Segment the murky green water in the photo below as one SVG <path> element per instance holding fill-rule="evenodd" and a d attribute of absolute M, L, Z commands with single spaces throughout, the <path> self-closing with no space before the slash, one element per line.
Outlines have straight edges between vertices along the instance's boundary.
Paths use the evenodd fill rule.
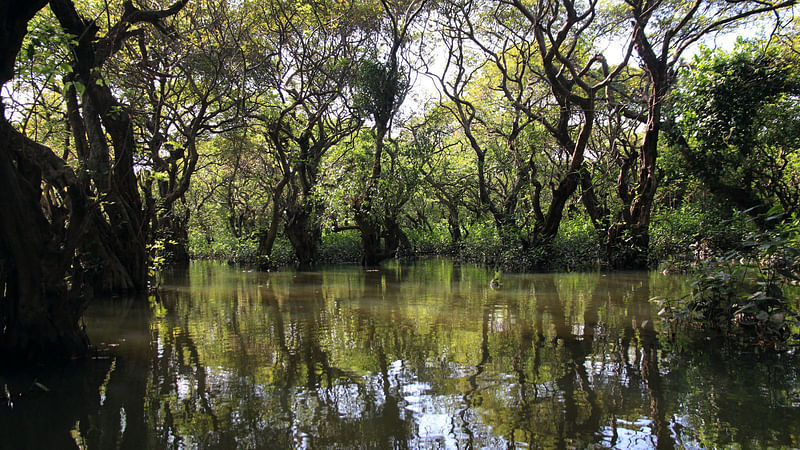
<path fill-rule="evenodd" d="M 684 290 L 681 278 L 642 273 L 545 275 L 504 275 L 500 289 L 489 289 L 490 270 L 430 259 L 410 265 L 394 265 L 372 272 L 356 267 L 337 267 L 310 273 L 250 273 L 211 263 L 194 263 L 187 275 L 168 282 L 153 304 L 128 299 L 94 303 L 85 321 L 94 343 L 112 343 L 112 351 L 94 360 L 47 372 L 10 375 L 0 379 L 8 395 L 0 403 L 0 448 L 334 448 L 571 448 L 608 447 L 627 448 L 723 446 L 727 445 L 800 447 L 800 358 L 794 355 L 728 355 L 709 342 L 680 357 L 660 343 L 654 308 L 647 299 Z"/>

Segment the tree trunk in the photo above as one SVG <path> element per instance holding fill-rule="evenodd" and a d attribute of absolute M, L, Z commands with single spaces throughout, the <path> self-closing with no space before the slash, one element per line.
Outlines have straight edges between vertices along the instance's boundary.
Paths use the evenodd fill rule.
<path fill-rule="evenodd" d="M 317 257 L 318 245 L 321 238 L 321 231 L 319 226 L 313 220 L 311 208 L 307 206 L 300 206 L 293 208 L 287 212 L 287 220 L 285 226 L 285 231 L 295 251 L 300 270 L 309 270 L 317 263 Z"/>
<path fill-rule="evenodd" d="M 273 207 L 269 226 L 267 230 L 262 230 L 259 236 L 259 244 L 257 252 L 257 256 L 261 259 L 266 267 L 262 267 L 265 269 L 268 268 L 275 241 L 277 237 L 278 227 L 280 220 L 280 211 L 279 207 L 276 203 Z"/>
<path fill-rule="evenodd" d="M 391 216 L 386 218 L 385 222 L 384 231 L 382 234 L 384 241 L 383 255 L 385 259 L 394 258 L 402 246 L 408 246 L 408 239 L 407 237 L 400 227 L 396 217 Z"/>
<path fill-rule="evenodd" d="M 638 180 L 634 190 L 629 187 L 624 168 L 619 180 L 618 190 L 623 201 L 622 225 L 618 230 L 611 226 L 608 238 L 610 244 L 609 248 L 612 252 L 625 246 L 625 250 L 609 256 L 615 258 L 609 260 L 612 267 L 645 269 L 648 264 L 649 232 L 650 219 L 658 183 L 657 165 L 656 167 L 663 104 L 670 87 L 669 66 L 666 62 L 667 54 L 663 53 L 660 57 L 655 54 L 652 46 L 646 36 L 643 25 L 644 21 L 634 21 L 635 32 L 633 36 L 634 46 L 650 79 L 648 91 L 647 120 L 642 143 L 639 148 Z M 667 44 L 663 44 L 664 52 L 668 48 Z"/>
<path fill-rule="evenodd" d="M 451 237 L 451 241 L 453 245 L 457 245 L 461 242 L 462 238 L 459 214 L 457 206 L 451 203 L 447 203 L 448 213 L 448 227 Z"/>
<path fill-rule="evenodd" d="M 124 292 L 142 292 L 147 288 L 148 272 L 147 246 L 151 237 L 139 192 L 137 179 L 134 168 L 134 156 L 137 146 L 130 116 L 124 107 L 119 103 L 110 87 L 100 82 L 100 74 L 103 62 L 114 53 L 112 43 L 119 45 L 121 41 L 110 42 L 120 37 L 111 35 L 100 38 L 96 36 L 97 27 L 87 27 L 71 0 L 51 0 L 50 7 L 64 30 L 80 37 L 70 43 L 71 63 L 75 82 L 80 82 L 86 87 L 81 100 L 83 130 L 73 127 L 73 133 L 86 132 L 85 137 L 89 145 L 87 157 L 82 159 L 103 202 L 103 213 L 107 215 L 110 232 L 101 238 L 109 248 L 94 257 L 100 259 L 102 274 L 99 278 L 98 288 L 109 293 Z M 127 19 L 133 13 L 126 4 Z M 76 136 L 76 141 L 82 140 L 83 136 Z"/>
<path fill-rule="evenodd" d="M 281 199 L 282 193 L 289 180 L 288 177 L 283 177 L 276 187 L 273 190 L 273 202 L 269 227 L 267 230 L 261 232 L 259 238 L 259 246 L 257 252 L 258 257 L 261 259 L 260 265 L 264 265 L 263 269 L 267 269 L 276 238 L 281 217 Z"/>
<path fill-rule="evenodd" d="M 664 79 L 667 75 L 651 74 L 652 81 L 651 96 L 648 111 L 648 121 L 643 142 L 640 149 L 639 170 L 639 181 L 636 192 L 628 209 L 628 214 L 624 214 L 625 222 L 624 230 L 609 234 L 609 238 L 616 238 L 615 243 L 624 245 L 627 239 L 626 255 L 620 255 L 621 261 L 611 260 L 613 265 L 617 267 L 635 269 L 644 269 L 648 267 L 649 243 L 649 227 L 658 181 L 656 162 L 661 117 L 662 103 L 668 87 Z"/>
<path fill-rule="evenodd" d="M 74 238 L 83 218 L 70 216 L 70 224 L 50 224 L 42 209 L 42 171 L 40 166 L 53 161 L 28 160 L 27 147 L 36 145 L 18 132 L 6 120 L 0 98 L 0 203 L 0 305 L 0 353 L 6 363 L 27 365 L 87 355 L 88 338 L 78 323 L 87 297 L 75 295 L 81 285 L 80 280 L 72 280 L 73 291 L 65 280 L 70 266 L 71 258 L 65 258 L 61 246 L 63 239 Z M 0 85 L 11 78 L 16 55 L 27 30 L 27 22 L 46 2 L 9 2 L 0 9 Z M 66 166 L 52 172 L 64 179 L 68 178 Z M 72 252 L 74 247 L 67 241 L 66 251 Z M 74 185 L 70 194 L 77 194 Z M 37 147 L 36 151 L 49 150 Z"/>
<path fill-rule="evenodd" d="M 172 210 L 170 215 L 159 221 L 158 237 L 164 240 L 164 255 L 166 264 L 170 266 L 179 267 L 187 267 L 190 261 L 188 250 L 188 229 L 187 225 L 188 219 L 188 213 L 183 217 L 178 216 L 176 211 Z"/>
<path fill-rule="evenodd" d="M 0 193 L 0 254 L 2 265 L 0 272 L 0 333 L 0 352 L 6 360 L 27 364 L 66 359 L 86 355 L 88 348 L 88 339 L 78 323 L 85 304 L 85 297 L 73 295 L 65 280 L 67 267 L 59 263 L 59 241 L 55 239 L 40 205 L 41 189 L 41 175 L 34 165 L 19 158 L 14 162 L 15 146 L 25 145 L 22 139 L 4 119 L 0 118 Z"/>
<path fill-rule="evenodd" d="M 377 266 L 385 260 L 395 257 L 401 245 L 408 245 L 408 239 L 400 227 L 396 218 L 392 217 L 387 218 L 382 226 L 369 218 L 362 215 L 356 215 L 355 219 L 361 235 L 362 245 L 362 266 L 369 267 Z"/>
<path fill-rule="evenodd" d="M 375 223 L 371 219 L 368 215 L 355 214 L 355 220 L 360 232 L 362 244 L 362 257 L 361 264 L 365 267 L 373 267 L 378 265 L 384 260 L 382 249 L 380 243 L 380 227 Z"/>

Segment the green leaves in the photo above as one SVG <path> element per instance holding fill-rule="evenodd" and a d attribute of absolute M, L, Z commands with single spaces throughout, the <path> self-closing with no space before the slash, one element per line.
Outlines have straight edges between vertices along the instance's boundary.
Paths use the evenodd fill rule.
<path fill-rule="evenodd" d="M 676 141 L 691 172 L 706 183 L 713 193 L 743 210 L 756 207 L 752 212 L 762 214 L 773 205 L 778 205 L 786 212 L 796 211 L 800 191 L 797 169 L 789 162 L 797 159 L 800 148 L 800 129 L 795 122 L 800 110 L 796 97 L 800 90 L 800 62 L 792 53 L 763 44 L 739 41 L 735 50 L 727 53 L 705 49 L 694 59 L 691 65 L 681 71 L 678 87 L 672 100 L 673 112 L 685 142 Z"/>
<path fill-rule="evenodd" d="M 796 300 L 791 298 L 789 284 L 795 276 L 791 271 L 800 268 L 800 248 L 796 226 L 800 221 L 796 218 L 775 232 L 754 234 L 738 248 L 704 264 L 697 270 L 690 295 L 680 299 L 656 299 L 662 309 L 659 314 L 671 331 L 695 329 L 716 333 L 729 338 L 739 338 L 749 343 L 773 345 L 796 341 L 799 337 L 800 317 Z"/>
<path fill-rule="evenodd" d="M 64 88 L 65 90 L 69 90 L 70 88 L 74 87 L 76 92 L 79 97 L 81 97 L 84 95 L 86 87 L 82 82 L 78 81 L 68 81 L 64 83 Z"/>
<path fill-rule="evenodd" d="M 356 83 L 356 89 L 357 93 L 354 102 L 357 108 L 362 110 L 370 115 L 378 122 L 388 123 L 391 117 L 402 101 L 409 87 L 408 78 L 403 69 L 397 66 L 396 62 L 390 61 L 383 62 L 376 58 L 362 60 L 359 67 Z"/>

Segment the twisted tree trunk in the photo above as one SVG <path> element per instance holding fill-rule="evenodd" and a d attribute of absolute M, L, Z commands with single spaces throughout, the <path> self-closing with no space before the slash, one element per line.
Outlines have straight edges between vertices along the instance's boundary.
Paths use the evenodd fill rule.
<path fill-rule="evenodd" d="M 16 130 L 6 119 L 0 98 L 0 271 L 0 354 L 6 360 L 31 364 L 83 356 L 88 352 L 88 339 L 78 320 L 95 289 L 111 292 L 141 290 L 146 287 L 147 266 L 146 231 L 133 163 L 135 144 L 129 118 L 121 109 L 107 86 L 99 82 L 98 68 L 128 34 L 124 32 L 134 23 L 154 21 L 176 12 L 186 3 L 182 1 L 163 11 L 140 11 L 127 1 L 125 16 L 106 38 L 95 39 L 97 27 L 79 17 L 71 0 L 51 0 L 50 5 L 64 28 L 79 37 L 79 44 L 72 45 L 76 81 L 81 81 L 86 88 L 79 112 L 74 90 L 66 89 L 68 117 L 84 170 L 76 171 L 49 148 L 33 141 Z M 12 78 L 15 60 L 27 31 L 28 21 L 48 3 L 43 0 L 14 0 L 0 3 L 0 86 Z M 109 156 L 113 145 L 113 165 Z"/>
<path fill-rule="evenodd" d="M 54 168 L 46 165 L 54 161 L 45 157 L 33 159 L 29 157 L 31 152 L 50 152 L 47 148 L 38 145 L 16 131 L 6 119 L 0 101 L 0 214 L 0 351 L 6 363 L 32 363 L 84 355 L 88 348 L 88 339 L 77 323 L 84 307 L 83 298 L 65 280 L 72 258 L 65 258 L 61 246 L 66 245 L 68 251 L 72 250 L 81 216 L 71 218 L 70 225 L 60 236 L 53 234 L 51 225 L 41 208 L 43 165 L 45 170 Z M 40 0 L 9 1 L 0 7 L 0 86 L 12 78 L 15 59 L 27 30 L 27 23 L 47 2 Z M 66 187 L 72 196 L 77 196 L 77 184 L 68 167 L 57 167 L 51 175 L 73 183 Z M 82 213 L 82 205 L 75 203 L 75 209 Z"/>

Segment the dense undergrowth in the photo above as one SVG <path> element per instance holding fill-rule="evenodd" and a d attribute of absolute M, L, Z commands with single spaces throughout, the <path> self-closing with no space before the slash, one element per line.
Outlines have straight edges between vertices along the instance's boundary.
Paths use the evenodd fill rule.
<path fill-rule="evenodd" d="M 402 259 L 423 256 L 445 256 L 514 272 L 530 271 L 547 272 L 585 271 L 603 269 L 600 239 L 587 216 L 578 214 L 564 221 L 556 238 L 546 245 L 525 247 L 517 236 L 500 236 L 491 222 L 477 222 L 463 227 L 461 240 L 454 243 L 444 219 L 426 229 L 412 228 L 405 231 L 409 244 L 400 247 L 397 257 Z M 736 248 L 754 228 L 741 214 L 731 218 L 724 218 L 720 212 L 701 205 L 687 204 L 679 208 L 662 208 L 655 211 L 648 254 L 650 268 L 675 272 L 689 272 L 703 261 L 710 260 Z M 268 262 L 257 257 L 258 239 L 256 234 L 237 237 L 220 226 L 212 241 L 200 233 L 190 234 L 189 246 L 191 255 L 196 259 L 218 259 L 237 264 L 277 267 L 293 265 L 296 261 L 289 241 L 279 235 Z M 356 229 L 340 232 L 323 232 L 317 259 L 318 264 L 359 263 L 361 259 L 361 239 Z"/>
<path fill-rule="evenodd" d="M 549 272 L 582 271 L 602 269 L 600 239 L 586 216 L 576 216 L 563 223 L 555 240 L 547 245 L 524 247 L 519 239 L 512 237 L 500 238 L 493 225 L 481 222 L 464 227 L 462 241 L 454 243 L 447 229 L 446 221 L 433 225 L 430 230 L 421 231 L 416 229 L 407 231 L 408 245 L 400 247 L 397 257 L 401 259 L 432 255 L 445 256 L 514 272 L 530 271 Z M 712 258 L 734 248 L 744 237 L 749 230 L 745 220 L 723 222 L 717 217 L 710 217 L 696 206 L 688 205 L 679 209 L 658 211 L 651 233 L 651 245 L 649 250 L 650 268 L 675 272 L 687 272 L 700 261 Z M 199 235 L 190 235 L 190 252 L 195 259 L 218 259 L 237 264 L 271 267 L 290 266 L 295 263 L 292 247 L 286 239 L 278 237 L 269 261 L 262 261 L 257 255 L 258 239 L 256 235 L 234 236 L 221 230 L 211 242 Z M 359 263 L 361 259 L 361 241 L 356 229 L 342 232 L 323 232 L 317 259 L 318 264 Z"/>
<path fill-rule="evenodd" d="M 598 239 L 588 220 L 582 219 L 566 221 L 555 241 L 550 245 L 525 249 L 518 239 L 499 239 L 493 226 L 481 223 L 467 227 L 464 231 L 464 239 L 454 244 L 447 230 L 446 222 L 424 232 L 412 230 L 407 233 L 408 245 L 401 246 L 396 257 L 403 259 L 424 256 L 445 256 L 498 268 L 507 271 L 577 271 L 596 270 L 599 266 Z M 267 262 L 257 255 L 258 238 L 254 235 L 236 237 L 229 233 L 221 232 L 211 242 L 198 235 L 190 236 L 190 253 L 194 259 L 215 259 L 224 260 L 234 264 L 257 265 L 267 268 L 290 266 L 296 262 L 291 245 L 286 239 L 277 239 L 271 256 Z M 349 230 L 342 232 L 323 232 L 317 259 L 318 264 L 350 264 L 359 263 L 361 259 L 361 241 L 357 230 Z"/>
<path fill-rule="evenodd" d="M 795 218 L 778 225 L 774 230 L 749 233 L 738 245 L 717 256 L 703 260 L 694 268 L 691 292 L 682 298 L 659 298 L 654 300 L 661 306 L 660 316 L 668 335 L 676 342 L 696 339 L 698 334 L 710 339 L 716 336 L 723 337 L 728 341 L 774 347 L 797 346 L 800 342 L 800 250 L 800 219 Z"/>

